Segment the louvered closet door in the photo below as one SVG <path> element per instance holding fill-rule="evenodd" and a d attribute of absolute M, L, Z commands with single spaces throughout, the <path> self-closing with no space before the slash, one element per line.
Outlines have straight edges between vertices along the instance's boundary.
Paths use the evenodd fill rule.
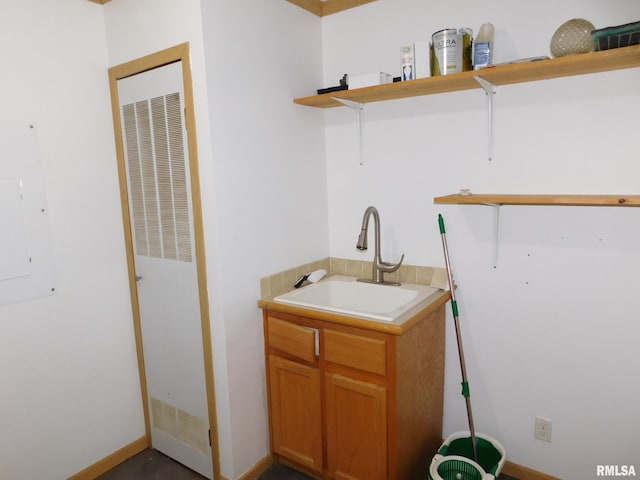
<path fill-rule="evenodd" d="M 187 145 L 184 124 L 181 62 L 178 62 L 118 81 L 131 220 L 140 315 L 153 447 L 211 479 L 212 468 L 200 314 L 198 291 Z"/>

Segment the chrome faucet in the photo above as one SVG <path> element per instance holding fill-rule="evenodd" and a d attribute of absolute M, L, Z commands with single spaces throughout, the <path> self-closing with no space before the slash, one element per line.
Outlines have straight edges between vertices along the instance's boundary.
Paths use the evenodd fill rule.
<path fill-rule="evenodd" d="M 373 263 L 372 275 L 372 279 L 358 279 L 358 281 L 380 284 L 393 285 L 401 285 L 397 282 L 388 282 L 384 280 L 384 273 L 390 273 L 396 271 L 400 266 L 404 258 L 404 254 L 402 254 L 400 261 L 396 264 L 389 263 L 382 261 L 380 251 L 380 224 L 379 213 L 375 207 L 371 206 L 366 209 L 364 215 L 361 230 L 356 247 L 360 250 L 365 251 L 368 247 L 367 236 L 368 238 L 368 225 L 370 217 L 373 215 L 374 221 L 374 227 L 375 251 Z"/>

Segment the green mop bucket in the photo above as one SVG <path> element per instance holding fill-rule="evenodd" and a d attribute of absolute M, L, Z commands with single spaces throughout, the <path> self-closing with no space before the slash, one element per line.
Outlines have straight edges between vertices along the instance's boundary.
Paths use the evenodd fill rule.
<path fill-rule="evenodd" d="M 476 432 L 476 447 L 478 458 L 474 461 L 472 440 L 469 431 L 463 431 L 452 434 L 447 438 L 434 457 L 429 472 L 429 480 L 460 480 L 464 479 L 493 480 L 499 476 L 505 461 L 505 450 L 501 443 L 492 437 Z M 479 469 L 480 476 L 474 473 L 468 473 L 474 469 Z"/>

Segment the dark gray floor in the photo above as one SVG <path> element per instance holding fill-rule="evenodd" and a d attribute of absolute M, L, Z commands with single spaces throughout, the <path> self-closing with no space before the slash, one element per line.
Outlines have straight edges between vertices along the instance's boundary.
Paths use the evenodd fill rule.
<path fill-rule="evenodd" d="M 313 480 L 312 478 L 295 470 L 289 468 L 283 465 L 279 464 L 274 464 L 265 472 L 260 476 L 258 480 Z"/>
<path fill-rule="evenodd" d="M 205 478 L 161 453 L 156 450 L 148 449 L 135 456 L 101 476 L 96 480 L 204 480 Z M 310 477 L 280 464 L 275 464 L 260 476 L 258 480 L 312 480 Z M 510 476 L 500 475 L 497 480 L 518 480 Z"/>
<path fill-rule="evenodd" d="M 156 450 L 151 449 L 147 449 L 133 457 L 106 473 L 98 477 L 97 480 L 203 480 L 206 478 L 193 471 Z"/>
<path fill-rule="evenodd" d="M 206 480 L 202 476 L 156 450 L 148 449 L 126 461 L 103 475 L 99 476 L 96 480 Z M 280 464 L 275 464 L 260 476 L 258 480 L 312 480 L 310 477 Z"/>

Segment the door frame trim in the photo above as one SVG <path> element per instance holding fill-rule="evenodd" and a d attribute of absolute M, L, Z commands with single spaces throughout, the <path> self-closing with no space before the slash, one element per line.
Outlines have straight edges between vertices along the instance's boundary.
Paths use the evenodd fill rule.
<path fill-rule="evenodd" d="M 214 479 L 221 478 L 220 456 L 218 442 L 218 434 L 213 361 L 213 353 L 208 296 L 201 195 L 198 162 L 197 140 L 192 79 L 189 56 L 190 50 L 188 42 L 112 67 L 108 69 L 120 191 L 130 290 L 136 348 L 143 406 L 146 442 L 151 448 L 151 431 L 145 368 L 144 361 L 139 307 L 135 275 L 134 252 L 129 205 L 118 90 L 117 85 L 118 80 L 172 63 L 180 61 L 182 66 L 184 101 L 191 188 L 191 198 L 194 222 L 194 233 L 199 300 L 204 358 L 204 366 L 213 472 Z"/>

